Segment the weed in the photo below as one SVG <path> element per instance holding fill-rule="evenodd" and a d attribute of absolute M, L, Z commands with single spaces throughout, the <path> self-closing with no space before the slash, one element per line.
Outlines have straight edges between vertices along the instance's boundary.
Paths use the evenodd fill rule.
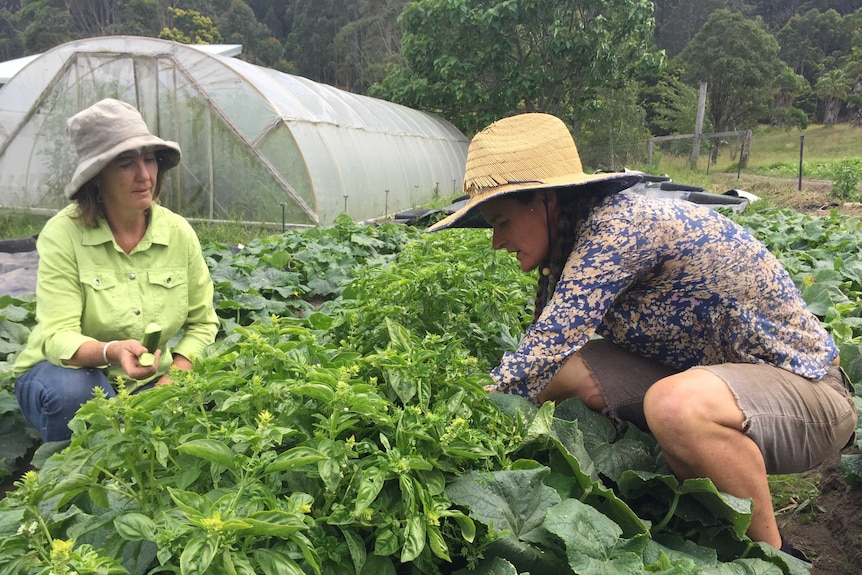
<path fill-rule="evenodd" d="M 22 238 L 34 235 L 39 232 L 47 219 L 47 217 L 36 215 L 26 210 L 16 209 L 0 209 L 0 239 Z"/>
<path fill-rule="evenodd" d="M 776 475 L 768 477 L 776 517 L 781 523 L 785 524 L 798 514 L 807 514 L 812 517 L 817 514 L 826 511 L 816 504 L 821 494 L 818 484 L 820 479 L 819 475 L 793 474 L 786 475 Z"/>

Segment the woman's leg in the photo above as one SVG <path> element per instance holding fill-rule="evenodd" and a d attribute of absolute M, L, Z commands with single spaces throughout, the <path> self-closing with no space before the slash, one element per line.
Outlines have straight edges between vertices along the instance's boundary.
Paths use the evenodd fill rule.
<path fill-rule="evenodd" d="M 549 401 L 559 402 L 569 398 L 578 397 L 589 408 L 595 411 L 603 411 L 606 407 L 606 403 L 591 372 L 580 355 L 576 352 L 562 367 L 548 385 L 536 396 L 539 404 Z"/>
<path fill-rule="evenodd" d="M 604 339 L 595 339 L 590 341 L 569 359 L 537 398 L 539 404 L 548 401 L 560 401 L 576 396 L 590 409 L 605 414 L 616 424 L 625 421 L 633 423 L 644 430 L 648 430 L 643 414 L 643 399 L 646 392 L 655 382 L 678 371 L 623 349 Z"/>
<path fill-rule="evenodd" d="M 20 376 L 15 384 L 15 392 L 22 414 L 40 432 L 43 442 L 67 440 L 72 436 L 68 424 L 81 405 L 93 397 L 94 388 L 101 388 L 107 397 L 112 397 L 116 394 L 102 371 L 94 368 L 77 369 L 61 367 L 44 360 Z"/>
<path fill-rule="evenodd" d="M 706 370 L 692 370 L 658 381 L 646 395 L 644 409 L 649 426 L 662 448 L 669 465 L 680 480 L 698 477 L 709 477 L 719 490 L 741 498 L 750 498 L 754 504 L 748 534 L 753 540 L 763 541 L 777 548 L 781 548 L 781 540 L 774 514 L 764 459 L 757 445 L 742 432 L 744 415 L 726 384 L 719 378 Z"/>
<path fill-rule="evenodd" d="M 855 429 L 856 413 L 852 399 L 840 382 L 840 370 L 833 368 L 828 376 L 815 383 L 773 366 L 727 364 L 693 369 L 663 379 L 650 388 L 645 397 L 644 410 L 648 425 L 662 447 L 666 459 L 678 478 L 707 477 L 722 491 L 738 497 L 752 499 L 753 509 L 748 535 L 754 540 L 780 547 L 781 541 L 774 515 L 766 473 L 790 473 L 808 469 L 842 448 Z"/>

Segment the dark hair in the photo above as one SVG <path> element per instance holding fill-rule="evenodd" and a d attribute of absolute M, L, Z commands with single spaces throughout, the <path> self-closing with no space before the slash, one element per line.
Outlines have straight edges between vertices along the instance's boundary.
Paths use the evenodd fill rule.
<path fill-rule="evenodd" d="M 593 208 L 608 195 L 616 192 L 619 186 L 615 184 L 608 185 L 604 181 L 584 186 L 576 190 L 568 190 L 564 188 L 553 188 L 546 191 L 557 191 L 557 219 L 548 222 L 548 233 L 554 235 L 549 238 L 549 251 L 547 263 L 539 269 L 538 282 L 533 321 L 537 321 L 542 311 L 550 300 L 580 231 Z M 528 202 L 536 191 L 523 194 L 528 198 L 520 201 Z M 544 267 L 550 271 L 547 276 L 544 272 Z"/>
<path fill-rule="evenodd" d="M 95 182 L 98 177 L 98 175 L 82 185 L 72 198 L 77 204 L 77 213 L 76 217 L 82 222 L 85 227 L 96 228 L 99 226 L 101 219 L 105 218 L 104 206 L 101 193 Z M 161 153 L 155 152 L 159 165 L 156 183 L 153 192 L 153 202 L 158 203 L 162 188 L 164 175 L 165 171 L 160 168 L 163 160 Z"/>

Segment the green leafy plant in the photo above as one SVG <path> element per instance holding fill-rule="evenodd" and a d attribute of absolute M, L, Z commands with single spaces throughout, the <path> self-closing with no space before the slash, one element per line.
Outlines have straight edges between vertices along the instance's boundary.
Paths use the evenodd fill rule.
<path fill-rule="evenodd" d="M 190 372 L 175 373 L 175 384 L 132 395 L 122 388 L 116 399 L 95 398 L 80 409 L 70 446 L 47 460 L 38 474 L 28 473 L 0 503 L 0 575 L 25 572 L 232 573 L 459 574 L 476 573 L 731 572 L 806 573 L 802 563 L 745 537 L 751 503 L 719 493 L 708 480 L 676 481 L 652 436 L 630 426 L 622 432 L 575 400 L 539 408 L 518 397 L 484 392 L 489 366 L 514 345 L 529 316 L 535 280 L 522 273 L 510 255 L 491 252 L 486 230 L 459 230 L 429 236 L 403 226 L 362 226 L 344 219 L 331 228 L 274 235 L 237 250 L 217 244 L 204 247 L 214 275 L 223 329 L 218 341 Z M 773 209 L 739 216 L 783 261 L 811 306 L 840 343 L 844 368 L 859 382 L 862 269 L 857 252 L 861 223 L 834 214 L 820 219 Z M 32 323 L 32 303 L 9 298 L 1 309 L 24 334 Z M 2 422 L 14 421 L 14 398 L 7 392 Z M 9 337 L 8 363 L 24 344 Z"/>
<path fill-rule="evenodd" d="M 40 572 L 58 567 L 55 548 L 70 549 L 113 572 L 146 573 L 464 573 L 508 564 L 520 571 L 598 573 L 608 567 L 704 566 L 724 560 L 777 565 L 789 573 L 802 573 L 790 558 L 744 538 L 750 505 L 717 492 L 707 479 L 679 483 L 667 473 L 651 437 L 634 429 L 619 437 L 607 421 L 575 400 L 536 409 L 519 397 L 486 395 L 487 374 L 476 372 L 474 359 L 454 342 L 433 334 L 421 339 L 390 320 L 387 346 L 365 356 L 336 345 L 323 336 L 332 319 L 317 313 L 307 320 L 271 319 L 235 329 L 206 362 L 199 362 L 191 372 L 175 373 L 175 384 L 132 395 L 122 390 L 117 398 L 98 397 L 84 405 L 72 423 L 72 444 L 49 459 L 39 474 L 31 473 L 0 504 L 0 573 Z M 696 552 L 692 538 L 710 542 L 710 547 Z M 663 520 L 648 519 L 659 509 Z"/>
<path fill-rule="evenodd" d="M 847 200 L 855 198 L 859 195 L 859 185 L 862 180 L 862 161 L 855 161 L 845 160 L 840 162 L 833 168 L 834 172 L 832 176 L 833 182 L 833 186 L 830 192 L 830 196 L 840 199 Z"/>

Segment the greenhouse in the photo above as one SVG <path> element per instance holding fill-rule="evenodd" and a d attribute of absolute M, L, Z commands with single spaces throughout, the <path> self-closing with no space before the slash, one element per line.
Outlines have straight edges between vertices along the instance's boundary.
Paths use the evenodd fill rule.
<path fill-rule="evenodd" d="M 67 203 L 61 191 L 74 170 L 75 157 L 65 132 L 65 119 L 105 96 L 121 99 L 138 107 L 154 134 L 180 143 L 184 155 L 179 168 L 169 172 L 161 203 L 189 218 L 216 221 L 251 221 L 294 226 L 327 225 L 344 211 L 355 220 L 377 219 L 426 203 L 434 197 L 451 195 L 461 189 L 468 140 L 458 129 L 440 117 L 385 101 L 351 93 L 195 47 L 152 38 L 119 36 L 87 39 L 63 44 L 27 62 L 0 90 L 0 206 L 52 213 Z"/>

